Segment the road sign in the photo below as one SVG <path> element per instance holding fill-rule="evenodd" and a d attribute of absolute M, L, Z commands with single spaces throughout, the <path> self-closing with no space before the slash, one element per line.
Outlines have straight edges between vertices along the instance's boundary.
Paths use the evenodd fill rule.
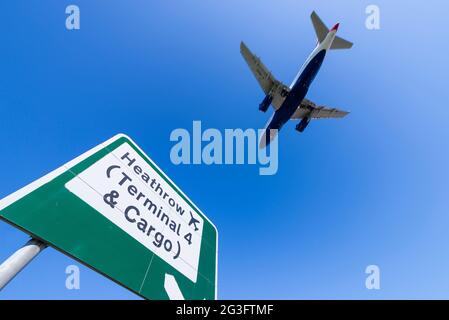
<path fill-rule="evenodd" d="M 217 279 L 217 231 L 214 225 L 129 137 L 119 134 L 54 171 L 0 201 L 0 217 L 15 226 L 74 258 L 145 298 L 152 299 L 167 299 L 174 297 L 189 299 L 215 299 Z"/>

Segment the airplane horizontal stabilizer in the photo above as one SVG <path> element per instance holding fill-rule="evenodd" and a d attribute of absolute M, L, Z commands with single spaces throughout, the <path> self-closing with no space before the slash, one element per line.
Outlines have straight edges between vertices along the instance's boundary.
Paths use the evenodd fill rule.
<path fill-rule="evenodd" d="M 353 43 L 344 39 L 340 37 L 336 36 L 330 48 L 331 49 L 350 49 L 353 45 Z"/>

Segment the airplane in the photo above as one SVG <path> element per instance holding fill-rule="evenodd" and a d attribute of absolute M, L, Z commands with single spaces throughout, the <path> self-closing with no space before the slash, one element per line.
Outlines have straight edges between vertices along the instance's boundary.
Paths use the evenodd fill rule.
<path fill-rule="evenodd" d="M 296 130 L 300 132 L 304 131 L 312 119 L 331 118 L 341 118 L 346 116 L 349 112 L 323 106 L 320 106 L 305 98 L 311 85 L 321 66 L 328 50 L 333 49 L 348 49 L 352 47 L 352 43 L 336 35 L 339 27 L 339 23 L 336 24 L 329 30 L 314 10 L 311 15 L 312 22 L 318 41 L 316 47 L 305 62 L 290 86 L 287 86 L 275 78 L 258 57 L 250 51 L 243 41 L 240 43 L 240 50 L 242 55 L 266 95 L 259 106 L 259 110 L 263 112 L 267 111 L 271 104 L 275 111 L 273 115 L 270 119 L 260 140 L 259 144 L 259 148 L 264 149 L 276 137 L 278 132 L 288 120 L 301 120 L 296 126 Z"/>

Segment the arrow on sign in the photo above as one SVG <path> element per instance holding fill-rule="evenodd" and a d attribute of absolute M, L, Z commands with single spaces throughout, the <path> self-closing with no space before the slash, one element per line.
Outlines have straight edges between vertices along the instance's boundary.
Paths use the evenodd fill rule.
<path fill-rule="evenodd" d="M 168 295 L 170 300 L 185 300 L 185 299 L 174 276 L 170 274 L 166 273 L 165 278 L 164 287 Z"/>

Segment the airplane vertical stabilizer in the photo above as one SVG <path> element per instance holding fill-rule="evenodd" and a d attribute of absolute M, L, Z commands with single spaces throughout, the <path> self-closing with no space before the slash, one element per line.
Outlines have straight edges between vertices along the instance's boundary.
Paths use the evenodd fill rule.
<path fill-rule="evenodd" d="M 316 13 L 314 10 L 311 15 L 311 18 L 314 29 L 319 42 L 320 43 L 324 40 L 329 32 L 329 29 L 320 18 Z"/>

